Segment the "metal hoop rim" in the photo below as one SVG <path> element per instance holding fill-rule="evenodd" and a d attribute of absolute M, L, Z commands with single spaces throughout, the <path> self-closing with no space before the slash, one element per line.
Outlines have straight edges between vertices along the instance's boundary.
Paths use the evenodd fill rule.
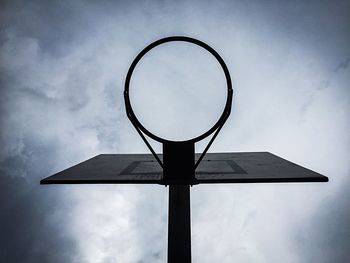
<path fill-rule="evenodd" d="M 232 92 L 233 94 L 231 79 L 229 71 L 224 61 L 221 57 L 215 50 L 205 43 L 201 41 L 194 38 L 183 36 L 173 36 L 160 39 L 150 44 L 143 49 L 136 57 L 133 61 L 127 73 L 125 83 L 124 94 L 124 98 L 127 115 L 130 120 L 135 127 L 140 129 L 144 133 L 153 139 L 157 141 L 162 143 L 173 142 L 190 142 L 194 143 L 199 141 L 207 137 L 224 124 L 230 114 L 232 101 Z M 202 134 L 198 136 L 191 139 L 179 141 L 174 141 L 165 139 L 158 136 L 152 133 L 144 127 L 141 123 L 137 118 L 131 106 L 129 94 L 129 89 L 131 77 L 134 70 L 137 64 L 145 54 L 149 52 L 152 49 L 162 44 L 175 41 L 188 42 L 199 46 L 203 48 L 213 55 L 216 58 L 223 70 L 225 75 L 227 87 L 227 97 L 225 106 L 223 112 L 217 122 L 208 130 Z"/>

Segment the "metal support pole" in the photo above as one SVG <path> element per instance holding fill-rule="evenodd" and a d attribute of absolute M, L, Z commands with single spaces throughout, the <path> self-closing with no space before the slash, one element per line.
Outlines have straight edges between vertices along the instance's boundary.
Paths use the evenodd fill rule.
<path fill-rule="evenodd" d="M 169 201 L 168 224 L 168 263 L 191 263 L 191 232 L 190 209 L 190 185 L 169 185 Z"/>

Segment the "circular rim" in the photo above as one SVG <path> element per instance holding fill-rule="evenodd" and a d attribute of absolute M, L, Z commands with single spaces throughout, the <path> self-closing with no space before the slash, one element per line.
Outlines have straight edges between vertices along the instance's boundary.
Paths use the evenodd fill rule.
<path fill-rule="evenodd" d="M 232 96 L 232 87 L 231 78 L 227 67 L 224 61 L 220 56 L 215 50 L 205 43 L 199 40 L 190 37 L 180 36 L 172 36 L 160 39 L 150 44 L 141 51 L 136 57 L 133 61 L 128 71 L 125 82 L 124 95 L 126 110 L 128 116 L 131 122 L 143 132 L 153 139 L 162 143 L 169 142 L 197 142 L 205 138 L 214 132 L 218 128 L 224 124 L 229 115 L 231 110 Z M 199 46 L 203 48 L 213 55 L 216 58 L 223 70 L 225 75 L 227 87 L 227 98 L 224 110 L 217 122 L 208 130 L 201 135 L 188 140 L 176 141 L 168 140 L 155 135 L 145 128 L 137 118 L 131 106 L 129 94 L 129 87 L 132 74 L 137 64 L 145 54 L 149 52 L 152 49 L 162 44 L 175 41 L 188 42 Z"/>

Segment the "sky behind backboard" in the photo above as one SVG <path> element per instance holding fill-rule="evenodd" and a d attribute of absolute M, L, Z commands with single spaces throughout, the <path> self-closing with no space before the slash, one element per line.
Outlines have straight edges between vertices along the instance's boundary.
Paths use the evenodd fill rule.
<path fill-rule="evenodd" d="M 210 151 L 269 151 L 328 176 L 331 182 L 325 184 L 233 185 L 200 186 L 192 188 L 192 244 L 193 262 L 344 262 L 350 261 L 350 195 L 348 190 L 350 171 L 350 73 L 350 5 L 349 1 L 249 1 L 6 1 L 1 4 L 0 63 L 0 124 L 1 130 L 0 145 L 0 261 L 11 262 L 165 262 L 167 238 L 167 188 L 159 186 L 38 186 L 40 179 L 100 153 L 142 153 L 148 150 L 125 116 L 122 92 L 127 69 L 137 53 L 150 42 L 169 35 L 187 35 L 208 43 L 223 57 L 233 78 L 234 101 L 231 115 Z M 175 71 L 168 74 L 172 84 L 179 82 L 180 69 L 175 67 L 182 61 L 174 59 Z M 191 98 L 195 103 L 185 105 L 191 113 L 198 109 L 196 93 Z M 216 105 L 207 105 L 208 118 L 214 117 Z M 199 83 L 209 74 L 201 76 L 193 79 Z M 206 101 L 211 94 L 206 90 L 202 99 Z M 174 101 L 181 101 L 175 92 Z M 152 95 L 144 100 L 152 101 Z"/>

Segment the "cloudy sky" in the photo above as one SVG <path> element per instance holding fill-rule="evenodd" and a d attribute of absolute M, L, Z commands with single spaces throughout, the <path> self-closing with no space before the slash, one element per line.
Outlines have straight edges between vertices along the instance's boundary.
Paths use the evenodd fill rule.
<path fill-rule="evenodd" d="M 212 147 L 212 152 L 243 151 L 269 151 L 328 176 L 330 183 L 196 186 L 192 188 L 192 262 L 350 262 L 350 255 L 350 86 L 350 1 L 16 1 L 1 1 L 0 13 L 0 262 L 166 262 L 167 234 L 167 188 L 159 186 L 107 185 L 89 186 L 77 185 L 39 186 L 40 179 L 100 153 L 145 153 L 147 149 L 125 116 L 122 92 L 126 73 L 132 60 L 144 46 L 160 38 L 172 35 L 185 35 L 200 39 L 215 48 L 226 62 L 233 78 L 234 98 L 232 114 Z M 190 45 L 162 46 L 144 60 L 134 72 L 132 100 L 137 114 L 147 127 L 152 127 L 157 134 L 179 139 L 199 133 L 214 121 L 222 108 L 225 92 L 222 74 L 214 60 L 206 53 Z M 202 143 L 196 149 L 202 151 Z M 159 151 L 160 145 L 153 145 Z"/>

